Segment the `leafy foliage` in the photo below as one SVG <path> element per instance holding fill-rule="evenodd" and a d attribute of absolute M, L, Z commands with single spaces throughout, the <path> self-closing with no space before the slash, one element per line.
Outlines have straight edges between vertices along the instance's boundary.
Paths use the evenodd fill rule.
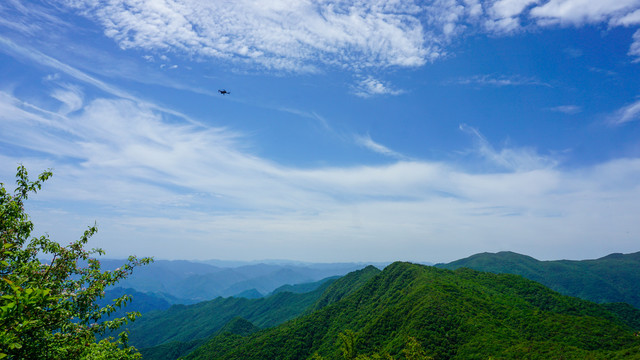
<path fill-rule="evenodd" d="M 357 354 L 355 350 L 355 344 L 357 336 L 356 333 L 350 330 L 347 330 L 339 334 L 338 345 L 344 360 L 394 360 L 394 358 L 386 352 L 381 354 L 376 352 L 370 355 Z M 418 341 L 413 337 L 409 337 L 406 346 L 402 351 L 402 354 L 406 360 L 431 360 L 434 359 L 426 355 L 424 350 Z M 325 359 L 316 352 L 309 360 L 323 360 Z"/>
<path fill-rule="evenodd" d="M 618 317 L 619 321 L 627 325 L 636 330 L 640 330 L 640 310 L 626 303 L 606 303 L 601 305 Z"/>
<path fill-rule="evenodd" d="M 105 289 L 129 275 L 135 266 L 151 262 L 149 258 L 139 259 L 133 256 L 120 268 L 113 271 L 101 271 L 99 261 L 91 256 L 105 253 L 100 249 L 85 251 L 84 247 L 97 230 L 95 226 L 89 227 L 79 239 L 64 247 L 47 236 L 31 237 L 33 225 L 24 209 L 24 202 L 30 194 L 40 190 L 42 183 L 53 175 L 49 171 L 42 173 L 35 182 L 30 181 L 26 169 L 20 165 L 17 174 L 17 187 L 13 195 L 9 194 L 4 185 L 0 183 L 0 238 L 2 242 L 0 253 L 0 358 L 21 359 L 131 359 L 140 357 L 134 348 L 127 346 L 127 335 L 122 333 L 118 340 L 109 338 L 96 343 L 96 335 L 115 329 L 136 317 L 137 313 L 129 313 L 124 317 L 101 321 L 103 317 L 107 316 L 126 304 L 131 299 L 126 295 L 119 297 L 110 304 L 102 307 L 96 303 L 103 296 Z M 51 260 L 46 263 L 39 261 L 39 256 L 50 256 Z"/>

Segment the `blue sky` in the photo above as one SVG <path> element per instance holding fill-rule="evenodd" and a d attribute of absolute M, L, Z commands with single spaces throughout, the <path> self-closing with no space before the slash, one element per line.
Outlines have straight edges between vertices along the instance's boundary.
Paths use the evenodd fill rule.
<path fill-rule="evenodd" d="M 165 259 L 287 259 L 309 261 L 450 261 L 479 252 L 509 250 L 544 259 L 581 259 L 640 250 L 640 0 L 543 0 L 331 1 L 74 0 L 2 1 L 0 5 L 0 181 L 12 187 L 16 166 L 22 162 L 34 176 L 44 169 L 53 168 L 54 176 L 28 206 L 37 230 L 63 243 L 76 239 L 87 226 L 97 222 L 100 231 L 91 245 L 103 247 L 112 258 L 134 254 Z"/>

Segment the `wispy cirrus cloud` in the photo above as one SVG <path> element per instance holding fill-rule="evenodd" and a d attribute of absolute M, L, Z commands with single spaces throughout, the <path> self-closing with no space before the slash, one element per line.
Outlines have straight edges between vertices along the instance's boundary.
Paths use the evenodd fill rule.
<path fill-rule="evenodd" d="M 102 230 L 97 239 L 109 239 L 106 248 L 113 257 L 135 252 L 169 258 L 192 257 L 195 251 L 205 257 L 243 254 L 248 259 L 280 256 L 311 260 L 344 260 L 334 250 L 359 251 L 363 259 L 411 258 L 411 253 L 429 253 L 430 258 L 446 260 L 457 256 L 461 245 L 469 252 L 501 250 L 501 242 L 508 238 L 510 249 L 542 257 L 554 256 L 561 241 L 565 247 L 580 243 L 585 254 L 614 251 L 617 239 L 605 243 L 596 240 L 610 233 L 611 226 L 624 232 L 638 227 L 635 215 L 640 209 L 640 189 L 633 180 L 640 176 L 640 160 L 623 159 L 574 170 L 563 170 L 554 165 L 557 160 L 529 149 L 492 146 L 479 130 L 462 124 L 461 128 L 476 140 L 475 152 L 493 166 L 478 172 L 446 162 L 401 159 L 385 165 L 299 168 L 284 166 L 246 151 L 246 138 L 223 129 L 197 126 L 186 120 L 176 119 L 158 109 L 126 99 L 86 98 L 81 109 L 66 114 L 33 106 L 4 91 L 0 95 L 0 130 L 4 134 L 2 142 L 14 141 L 14 146 L 32 151 L 29 156 L 0 155 L 3 164 L 22 162 L 33 171 L 54 167 L 55 175 L 44 192 L 38 194 L 32 214 L 41 231 L 48 231 L 56 240 L 77 236 L 83 226 L 97 220 Z M 398 154 L 363 135 L 361 145 L 392 157 Z M 12 175 L 4 166 L 0 171 L 3 182 L 9 183 Z M 176 238 L 184 245 L 175 247 Z"/>
<path fill-rule="evenodd" d="M 3 15 L 0 19 L 0 25 L 29 35 L 35 35 L 39 33 L 44 29 L 53 26 L 57 28 L 67 27 L 66 22 L 58 17 L 51 14 L 48 8 L 32 3 L 27 3 L 17 0 L 7 0 L 0 3 L 0 11 Z"/>
<path fill-rule="evenodd" d="M 615 125 L 621 125 L 630 122 L 640 120 L 640 100 L 632 103 L 623 107 L 615 112 L 614 114 L 610 116 L 610 122 Z"/>
<path fill-rule="evenodd" d="M 640 30 L 638 30 L 634 33 L 633 38 L 633 42 L 631 46 L 630 47 L 628 54 L 631 56 L 635 56 L 637 58 L 633 61 L 636 62 L 640 62 Z"/>
<path fill-rule="evenodd" d="M 526 148 L 504 147 L 500 150 L 496 150 L 485 137 L 481 134 L 479 130 L 466 124 L 460 124 L 458 129 L 473 136 L 476 144 L 475 152 L 491 164 L 500 168 L 512 171 L 530 171 L 555 167 L 558 163 L 558 159 L 551 156 L 546 156 L 540 155 L 534 148 Z"/>
<path fill-rule="evenodd" d="M 549 108 L 550 111 L 563 113 L 566 114 L 573 115 L 581 112 L 582 110 L 583 109 L 579 106 L 575 105 L 559 105 L 561 106 L 557 106 Z"/>
<path fill-rule="evenodd" d="M 71 112 L 81 109 L 83 105 L 83 93 L 81 89 L 77 86 L 72 85 L 68 84 L 61 84 L 61 87 L 57 88 L 51 92 L 51 96 L 62 103 L 62 105 L 59 111 L 60 112 L 65 115 Z"/>
<path fill-rule="evenodd" d="M 364 135 L 356 135 L 354 138 L 357 144 L 366 148 L 374 152 L 387 156 L 398 159 L 406 159 L 407 157 L 402 154 L 392 150 L 385 146 L 381 144 L 376 142 L 371 138 L 369 134 Z"/>
<path fill-rule="evenodd" d="M 298 109 L 290 108 L 284 108 L 282 107 L 277 109 L 277 110 L 289 113 L 296 115 L 316 121 L 323 128 L 328 131 L 333 131 L 333 130 L 328 121 L 324 117 L 320 115 L 315 112 L 311 112 L 303 111 Z"/>
<path fill-rule="evenodd" d="M 75 80 L 96 88 L 107 93 L 120 98 L 127 99 L 137 102 L 144 103 L 151 107 L 160 106 L 153 103 L 145 101 L 137 96 L 125 90 L 92 76 L 87 73 L 34 49 L 26 47 L 16 43 L 10 39 L 0 35 L 0 45 L 3 45 L 2 51 L 6 52 L 16 57 L 31 60 L 43 66 L 49 67 L 57 72 L 50 80 L 57 80 L 59 73 L 63 73 L 75 79 Z M 162 108 L 160 110 L 185 118 L 182 114 L 170 109 Z M 64 94 L 59 92 L 61 99 L 68 101 L 72 101 L 69 92 Z M 76 93 L 79 88 L 73 85 L 65 84 L 63 86 L 75 88 Z M 58 100 L 65 102 L 53 96 Z M 76 98 L 73 102 L 77 102 Z"/>
<path fill-rule="evenodd" d="M 382 81 L 371 76 L 366 77 L 361 79 L 353 86 L 352 90 L 355 95 L 363 98 L 367 98 L 375 96 L 384 95 L 399 95 L 403 93 L 403 90 L 394 89 L 388 84 L 386 84 Z"/>
<path fill-rule="evenodd" d="M 508 76 L 504 75 L 483 74 L 481 75 L 477 75 L 456 79 L 449 82 L 450 83 L 464 85 L 487 86 L 497 87 L 514 86 L 537 86 L 552 87 L 552 85 L 534 78 L 517 75 Z"/>

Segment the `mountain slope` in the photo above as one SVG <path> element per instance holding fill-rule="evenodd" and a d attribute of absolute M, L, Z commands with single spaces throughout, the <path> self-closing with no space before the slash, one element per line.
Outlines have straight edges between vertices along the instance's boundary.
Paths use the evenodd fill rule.
<path fill-rule="evenodd" d="M 310 307 L 317 307 L 325 293 L 347 293 L 349 289 L 355 288 L 357 284 L 366 281 L 380 272 L 377 268 L 370 266 L 364 269 L 353 272 L 342 278 L 337 279 L 331 278 L 321 282 L 314 291 L 303 293 L 280 292 L 265 298 L 256 299 L 236 298 L 218 298 L 213 300 L 192 305 L 175 305 L 165 311 L 147 313 L 127 326 L 130 331 L 129 339 L 131 344 L 139 348 L 146 348 L 156 346 L 168 342 L 178 341 L 182 342 L 209 337 L 218 331 L 233 318 L 241 317 L 261 328 L 274 326 L 301 314 Z"/>
<path fill-rule="evenodd" d="M 468 269 L 452 271 L 405 263 L 394 263 L 350 294 L 308 315 L 245 337 L 216 336 L 185 358 L 190 359 L 306 359 L 316 352 L 327 358 L 341 358 L 335 345 L 339 333 L 349 330 L 356 331 L 355 351 L 361 354 L 385 352 L 398 357 L 410 337 L 415 338 L 422 346 L 427 354 L 435 359 L 485 359 L 492 357 L 512 359 L 523 358 L 542 359 L 555 358 L 574 359 L 595 358 L 599 359 L 640 358 L 640 338 L 634 335 L 634 330 L 622 322 L 604 307 L 594 303 L 558 294 L 539 284 L 516 275 L 483 273 Z"/>
<path fill-rule="evenodd" d="M 119 287 L 115 287 L 106 291 L 104 296 L 97 301 L 100 306 L 113 305 L 113 300 L 127 294 L 132 297 L 125 307 L 118 309 L 115 313 L 111 314 L 111 318 L 120 317 L 124 316 L 128 312 L 140 312 L 141 314 L 156 310 L 164 310 L 169 308 L 172 305 L 164 299 L 153 294 L 149 294 L 136 291 L 133 289 L 126 289 Z"/>
<path fill-rule="evenodd" d="M 194 349 L 206 342 L 206 339 L 196 339 L 185 342 L 180 342 L 178 341 L 166 343 L 155 347 L 139 349 L 145 360 L 174 360 L 190 352 Z M 246 336 L 258 331 L 260 329 L 247 320 L 242 318 L 236 317 L 231 320 L 226 324 L 217 332 L 218 336 Z"/>
<path fill-rule="evenodd" d="M 325 281 L 333 281 L 341 277 L 339 276 L 334 276 L 314 282 L 291 285 L 288 284 L 281 286 L 273 290 L 272 294 L 276 294 L 281 292 L 302 293 L 310 292 L 315 290 L 322 285 Z"/>
<path fill-rule="evenodd" d="M 175 341 L 188 341 L 208 337 L 219 330 L 234 317 L 242 317 L 261 327 L 272 326 L 293 318 L 315 302 L 325 288 L 320 288 L 315 292 L 300 294 L 295 294 L 287 292 L 281 293 L 265 298 L 258 299 L 236 298 L 220 298 L 192 305 L 175 305 L 165 311 L 152 312 L 145 314 L 134 322 L 128 325 L 130 344 L 139 348 L 152 347 L 163 343 Z"/>
<path fill-rule="evenodd" d="M 613 254 L 594 260 L 571 261 L 567 260 L 553 261 L 539 261 L 531 257 L 511 252 L 500 252 L 498 253 L 484 253 L 478 254 L 446 264 L 436 264 L 438 268 L 453 269 L 465 267 L 481 271 L 516 274 L 538 282 L 560 293 L 600 303 L 626 302 L 640 309 L 640 252 L 629 254 Z"/>

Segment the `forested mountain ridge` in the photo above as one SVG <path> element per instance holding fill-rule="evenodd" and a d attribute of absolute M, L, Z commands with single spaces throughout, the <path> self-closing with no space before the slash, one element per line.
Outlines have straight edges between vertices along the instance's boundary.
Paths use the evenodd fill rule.
<path fill-rule="evenodd" d="M 380 272 L 376 267 L 371 266 L 355 271 L 341 278 L 330 278 L 323 281 L 313 291 L 305 293 L 296 293 L 281 291 L 265 298 L 256 299 L 236 298 L 220 298 L 192 305 L 175 305 L 165 311 L 158 311 L 145 314 L 127 327 L 130 331 L 129 339 L 131 344 L 139 348 L 153 347 L 164 343 L 178 341 L 182 342 L 206 338 L 223 328 L 228 322 L 237 317 L 244 318 L 260 328 L 264 328 L 274 326 L 299 315 L 311 308 L 317 308 L 339 299 L 357 288 L 359 284 L 365 282 Z"/>
<path fill-rule="evenodd" d="M 183 342 L 185 341 L 177 341 L 166 343 L 150 348 L 140 349 L 143 359 L 148 360 L 174 360 L 190 352 L 194 349 L 206 342 L 207 339 L 202 338 Z M 219 336 L 246 336 L 261 330 L 247 320 L 239 317 L 236 317 L 231 320 L 215 333 Z"/>
<path fill-rule="evenodd" d="M 167 310 L 148 313 L 127 326 L 130 333 L 130 343 L 138 348 L 150 347 L 173 341 L 190 341 L 196 339 L 206 338 L 218 331 L 235 317 L 242 317 L 261 327 L 273 326 L 295 317 L 316 301 L 326 287 L 326 285 L 312 292 L 303 294 L 295 294 L 288 292 L 279 293 L 265 298 L 256 299 L 236 298 L 220 298 L 191 305 L 175 305 Z"/>
<path fill-rule="evenodd" d="M 117 298 L 126 294 L 132 298 L 128 303 L 126 307 L 118 310 L 115 314 L 122 317 L 124 313 L 135 311 L 142 313 L 158 310 L 166 310 L 172 305 L 164 299 L 153 295 L 137 291 L 133 289 L 126 289 L 119 287 L 115 287 L 105 291 L 104 297 L 98 301 L 99 305 L 104 306 L 112 303 L 112 299 Z"/>
<path fill-rule="evenodd" d="M 500 252 L 496 253 L 484 253 L 478 254 L 446 264 L 436 264 L 437 268 L 454 269 L 465 267 L 481 271 L 516 274 L 538 282 L 560 293 L 600 303 L 626 302 L 640 309 L 640 252 L 628 254 L 611 254 L 598 259 L 575 261 L 566 260 L 540 261 L 531 257 L 511 252 Z"/>
<path fill-rule="evenodd" d="M 428 355 L 436 359 L 486 359 L 490 357 L 510 359 L 530 358 L 597 359 L 640 358 L 640 339 L 631 327 L 601 305 L 559 294 L 537 283 L 516 275 L 485 273 L 467 269 L 453 271 L 406 263 L 394 263 L 345 297 L 307 315 L 245 337 L 238 335 L 218 335 L 188 355 L 187 359 L 307 359 L 316 353 L 328 359 L 341 358 L 335 343 L 339 334 L 347 330 L 355 331 L 355 351 L 360 354 L 387 353 L 395 357 L 399 355 L 410 337 L 416 339 Z M 639 318 L 637 310 L 631 309 L 631 316 Z"/>

